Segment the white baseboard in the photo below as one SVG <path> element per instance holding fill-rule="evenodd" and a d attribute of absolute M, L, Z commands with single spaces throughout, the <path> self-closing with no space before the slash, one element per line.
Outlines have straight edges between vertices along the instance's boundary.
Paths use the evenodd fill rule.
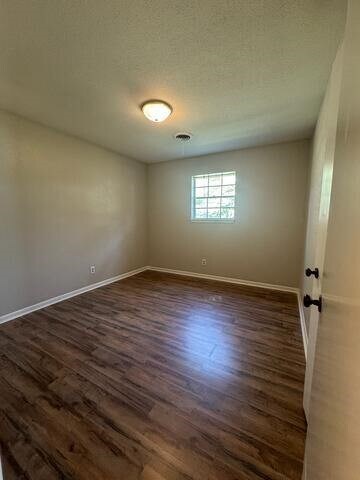
<path fill-rule="evenodd" d="M 298 304 L 300 319 L 301 328 L 303 341 L 304 350 L 306 361 L 307 359 L 308 340 L 308 336 L 306 326 L 304 310 L 302 298 L 301 293 L 299 290 L 297 294 L 298 300 Z"/>
<path fill-rule="evenodd" d="M 149 268 L 145 266 L 110 278 L 93 284 L 88 285 L 73 291 L 60 295 L 38 303 L 10 313 L 0 316 L 0 324 L 28 314 L 41 309 L 70 298 L 101 287 L 123 279 L 137 274 L 143 272 Z"/>
<path fill-rule="evenodd" d="M 224 277 L 216 275 L 211 275 L 194 272 L 184 271 L 152 266 L 148 266 L 147 269 L 150 270 L 179 275 L 188 276 L 206 279 L 219 281 L 223 282 L 255 287 L 268 289 L 286 292 L 298 293 L 298 288 L 273 284 L 263 283 L 245 280 L 229 277 Z"/>
<path fill-rule="evenodd" d="M 307 467 L 306 452 L 305 453 L 304 458 L 303 465 L 302 480 L 307 480 Z"/>

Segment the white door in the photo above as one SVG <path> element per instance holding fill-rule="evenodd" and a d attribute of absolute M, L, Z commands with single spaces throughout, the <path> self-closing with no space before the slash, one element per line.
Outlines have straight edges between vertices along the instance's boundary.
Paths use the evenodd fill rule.
<path fill-rule="evenodd" d="M 317 269 L 318 275 L 311 274 L 312 282 L 311 291 L 307 292 L 312 299 L 320 299 L 322 291 L 322 282 L 330 203 L 332 183 L 335 145 L 341 79 L 342 53 L 342 49 L 340 49 L 334 62 L 321 113 L 315 141 L 318 143 L 314 147 L 314 154 L 320 157 L 316 160 L 323 166 L 319 180 L 321 185 L 320 190 L 320 197 L 319 214 L 316 235 L 315 258 L 314 265 L 306 265 L 309 269 L 313 270 Z M 317 308 L 312 305 L 310 315 L 308 338 L 307 359 L 304 390 L 304 397 L 303 404 L 307 421 L 309 418 L 309 409 L 313 371 L 319 316 L 319 312 Z"/>
<path fill-rule="evenodd" d="M 349 10 L 343 52 L 343 71 L 333 173 L 332 191 L 322 286 L 323 308 L 318 327 L 318 336 L 315 357 L 306 448 L 306 468 L 304 476 L 307 480 L 358 480 L 360 476 L 360 47 L 360 0 L 349 0 Z"/>

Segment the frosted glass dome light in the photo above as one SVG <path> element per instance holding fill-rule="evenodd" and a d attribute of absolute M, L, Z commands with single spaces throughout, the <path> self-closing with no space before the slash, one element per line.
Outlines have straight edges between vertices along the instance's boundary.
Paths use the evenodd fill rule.
<path fill-rule="evenodd" d="M 144 103 L 141 108 L 146 118 L 153 122 L 161 122 L 167 119 L 172 112 L 172 107 L 165 102 L 158 100 L 149 101 Z"/>

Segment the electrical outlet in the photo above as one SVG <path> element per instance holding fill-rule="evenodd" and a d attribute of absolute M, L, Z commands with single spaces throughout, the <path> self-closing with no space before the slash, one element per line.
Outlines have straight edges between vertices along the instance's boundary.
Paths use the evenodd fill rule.
<path fill-rule="evenodd" d="M 203 258 L 201 261 L 201 263 L 204 267 L 207 263 L 207 262 L 206 258 Z"/>
<path fill-rule="evenodd" d="M 95 274 L 96 269 L 95 266 L 96 265 L 91 265 L 90 268 L 90 272 L 91 274 Z"/>

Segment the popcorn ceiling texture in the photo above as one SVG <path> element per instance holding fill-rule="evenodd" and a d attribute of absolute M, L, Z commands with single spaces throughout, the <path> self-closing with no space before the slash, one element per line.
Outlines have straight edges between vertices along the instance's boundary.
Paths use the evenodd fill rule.
<path fill-rule="evenodd" d="M 342 36 L 347 0 L 199 0 L 170 1 L 166 0 L 76 0 L 50 1 L 2 0 L 0 7 L 0 107 L 137 159 L 150 162 L 198 155 L 308 137 L 312 134 L 336 49 Z M 148 98 L 161 98 L 172 104 L 175 112 L 165 124 L 153 125 L 143 117 L 138 105 Z M 174 141 L 173 134 L 184 129 L 194 134 L 193 141 L 185 146 Z"/>

